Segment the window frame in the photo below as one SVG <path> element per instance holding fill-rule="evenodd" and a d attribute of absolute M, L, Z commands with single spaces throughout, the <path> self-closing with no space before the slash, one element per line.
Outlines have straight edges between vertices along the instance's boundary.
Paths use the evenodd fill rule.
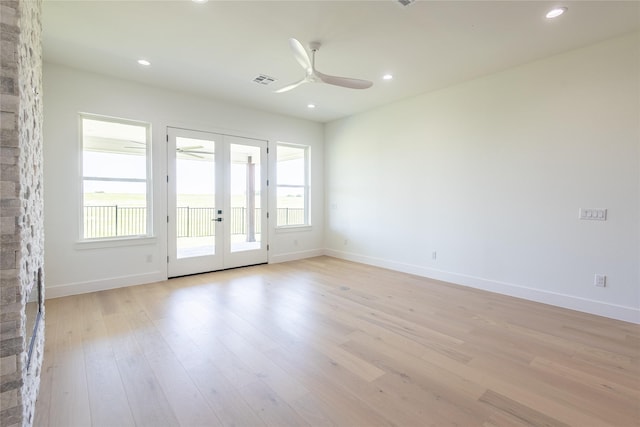
<path fill-rule="evenodd" d="M 276 157 L 275 161 L 276 169 L 275 179 L 276 183 L 275 190 L 276 195 L 275 199 L 276 211 L 276 231 L 282 231 L 307 228 L 312 227 L 310 210 L 311 210 L 310 190 L 311 186 L 310 179 L 311 175 L 310 166 L 310 155 L 311 147 L 308 145 L 283 142 L 276 142 Z M 278 147 L 287 147 L 300 149 L 304 150 L 304 185 L 297 185 L 281 184 L 277 181 L 278 171 Z M 286 188 L 302 188 L 304 196 L 304 210 L 303 214 L 304 224 L 280 225 L 277 224 L 278 217 L 277 213 L 279 208 L 278 201 L 278 191 L 281 187 Z"/>
<path fill-rule="evenodd" d="M 78 243 L 84 246 L 88 245 L 92 248 L 105 246 L 106 247 L 145 243 L 155 241 L 153 218 L 153 182 L 152 159 L 152 123 L 143 121 L 81 112 L 78 116 L 78 139 L 79 143 L 78 160 L 79 168 L 78 173 L 79 190 Z M 84 119 L 90 120 L 134 126 L 145 127 L 145 178 L 122 178 L 86 177 L 84 173 Z M 93 181 L 132 182 L 145 183 L 145 211 L 146 229 L 144 234 L 127 235 L 123 236 L 93 237 L 85 238 L 85 229 L 84 189 L 87 178 Z"/>

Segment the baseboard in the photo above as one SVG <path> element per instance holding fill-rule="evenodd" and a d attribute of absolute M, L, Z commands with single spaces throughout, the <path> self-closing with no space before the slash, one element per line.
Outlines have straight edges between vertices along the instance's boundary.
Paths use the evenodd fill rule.
<path fill-rule="evenodd" d="M 123 287 L 150 283 L 167 279 L 165 272 L 155 272 L 136 275 L 121 276 L 107 279 L 73 283 L 54 286 L 47 286 L 45 295 L 47 299 L 62 297 Z M 270 256 L 269 263 L 278 263 L 325 255 L 323 249 L 310 250 L 294 252 Z"/>
<path fill-rule="evenodd" d="M 597 301 L 569 295 L 556 293 L 488 279 L 403 263 L 353 253 L 327 249 L 325 255 L 337 258 L 361 263 L 438 280 L 469 287 L 560 307 L 633 323 L 640 324 L 640 309 Z"/>
<path fill-rule="evenodd" d="M 158 271 L 156 272 L 123 276 L 100 280 L 95 280 L 83 282 L 79 282 L 54 286 L 47 286 L 45 290 L 46 299 L 50 299 L 99 291 L 144 284 L 166 280 L 166 273 Z"/>
<path fill-rule="evenodd" d="M 278 263 L 314 257 L 325 255 L 325 249 L 313 249 L 315 250 L 310 250 L 293 252 L 275 255 L 269 257 L 269 263 Z"/>

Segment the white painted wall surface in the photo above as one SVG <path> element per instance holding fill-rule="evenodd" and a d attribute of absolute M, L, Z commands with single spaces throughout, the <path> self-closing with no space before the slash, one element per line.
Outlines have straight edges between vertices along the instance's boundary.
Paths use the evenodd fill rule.
<path fill-rule="evenodd" d="M 262 112 L 207 99 L 98 75 L 53 64 L 44 64 L 44 75 L 45 251 L 45 263 L 47 274 L 47 296 L 52 297 L 166 279 L 166 217 L 167 213 L 166 188 L 167 157 L 165 138 L 167 126 L 225 133 L 268 140 L 271 147 L 278 141 L 310 145 L 312 152 L 311 198 L 313 227 L 297 232 L 275 233 L 275 220 L 270 223 L 270 263 L 321 254 L 323 250 L 323 126 L 318 123 Z M 83 112 L 150 122 L 152 126 L 154 191 L 153 196 L 155 240 L 134 246 L 83 249 L 78 245 L 81 196 L 79 182 L 80 143 L 78 133 L 78 112 Z M 270 180 L 274 182 L 275 155 L 270 155 Z M 271 209 L 275 207 L 275 186 L 271 186 L 269 201 Z"/>
<path fill-rule="evenodd" d="M 639 34 L 633 34 L 501 72 L 328 124 L 325 129 L 326 246 L 331 255 L 640 323 L 640 104 Z M 604 222 L 578 220 L 578 208 L 608 208 L 608 219 Z M 594 287 L 594 273 L 607 274 L 606 288 Z"/>

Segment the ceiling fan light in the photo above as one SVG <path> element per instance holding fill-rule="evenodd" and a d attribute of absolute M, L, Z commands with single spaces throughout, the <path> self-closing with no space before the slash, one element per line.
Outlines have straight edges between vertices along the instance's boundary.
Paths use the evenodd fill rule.
<path fill-rule="evenodd" d="M 551 10 L 546 14 L 546 18 L 551 19 L 558 17 L 565 13 L 568 9 L 567 7 L 559 7 Z"/>

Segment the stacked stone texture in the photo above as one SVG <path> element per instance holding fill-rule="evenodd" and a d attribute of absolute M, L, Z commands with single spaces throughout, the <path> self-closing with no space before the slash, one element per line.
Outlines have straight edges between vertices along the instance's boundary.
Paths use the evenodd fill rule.
<path fill-rule="evenodd" d="M 30 332 L 26 331 L 25 305 L 28 299 L 35 296 L 38 273 L 43 267 L 44 260 L 42 146 L 42 61 L 41 38 L 41 0 L 0 0 L 0 210 L 0 426 L 32 426 L 44 346 L 44 322 L 40 320 L 30 365 L 27 360 Z"/>

